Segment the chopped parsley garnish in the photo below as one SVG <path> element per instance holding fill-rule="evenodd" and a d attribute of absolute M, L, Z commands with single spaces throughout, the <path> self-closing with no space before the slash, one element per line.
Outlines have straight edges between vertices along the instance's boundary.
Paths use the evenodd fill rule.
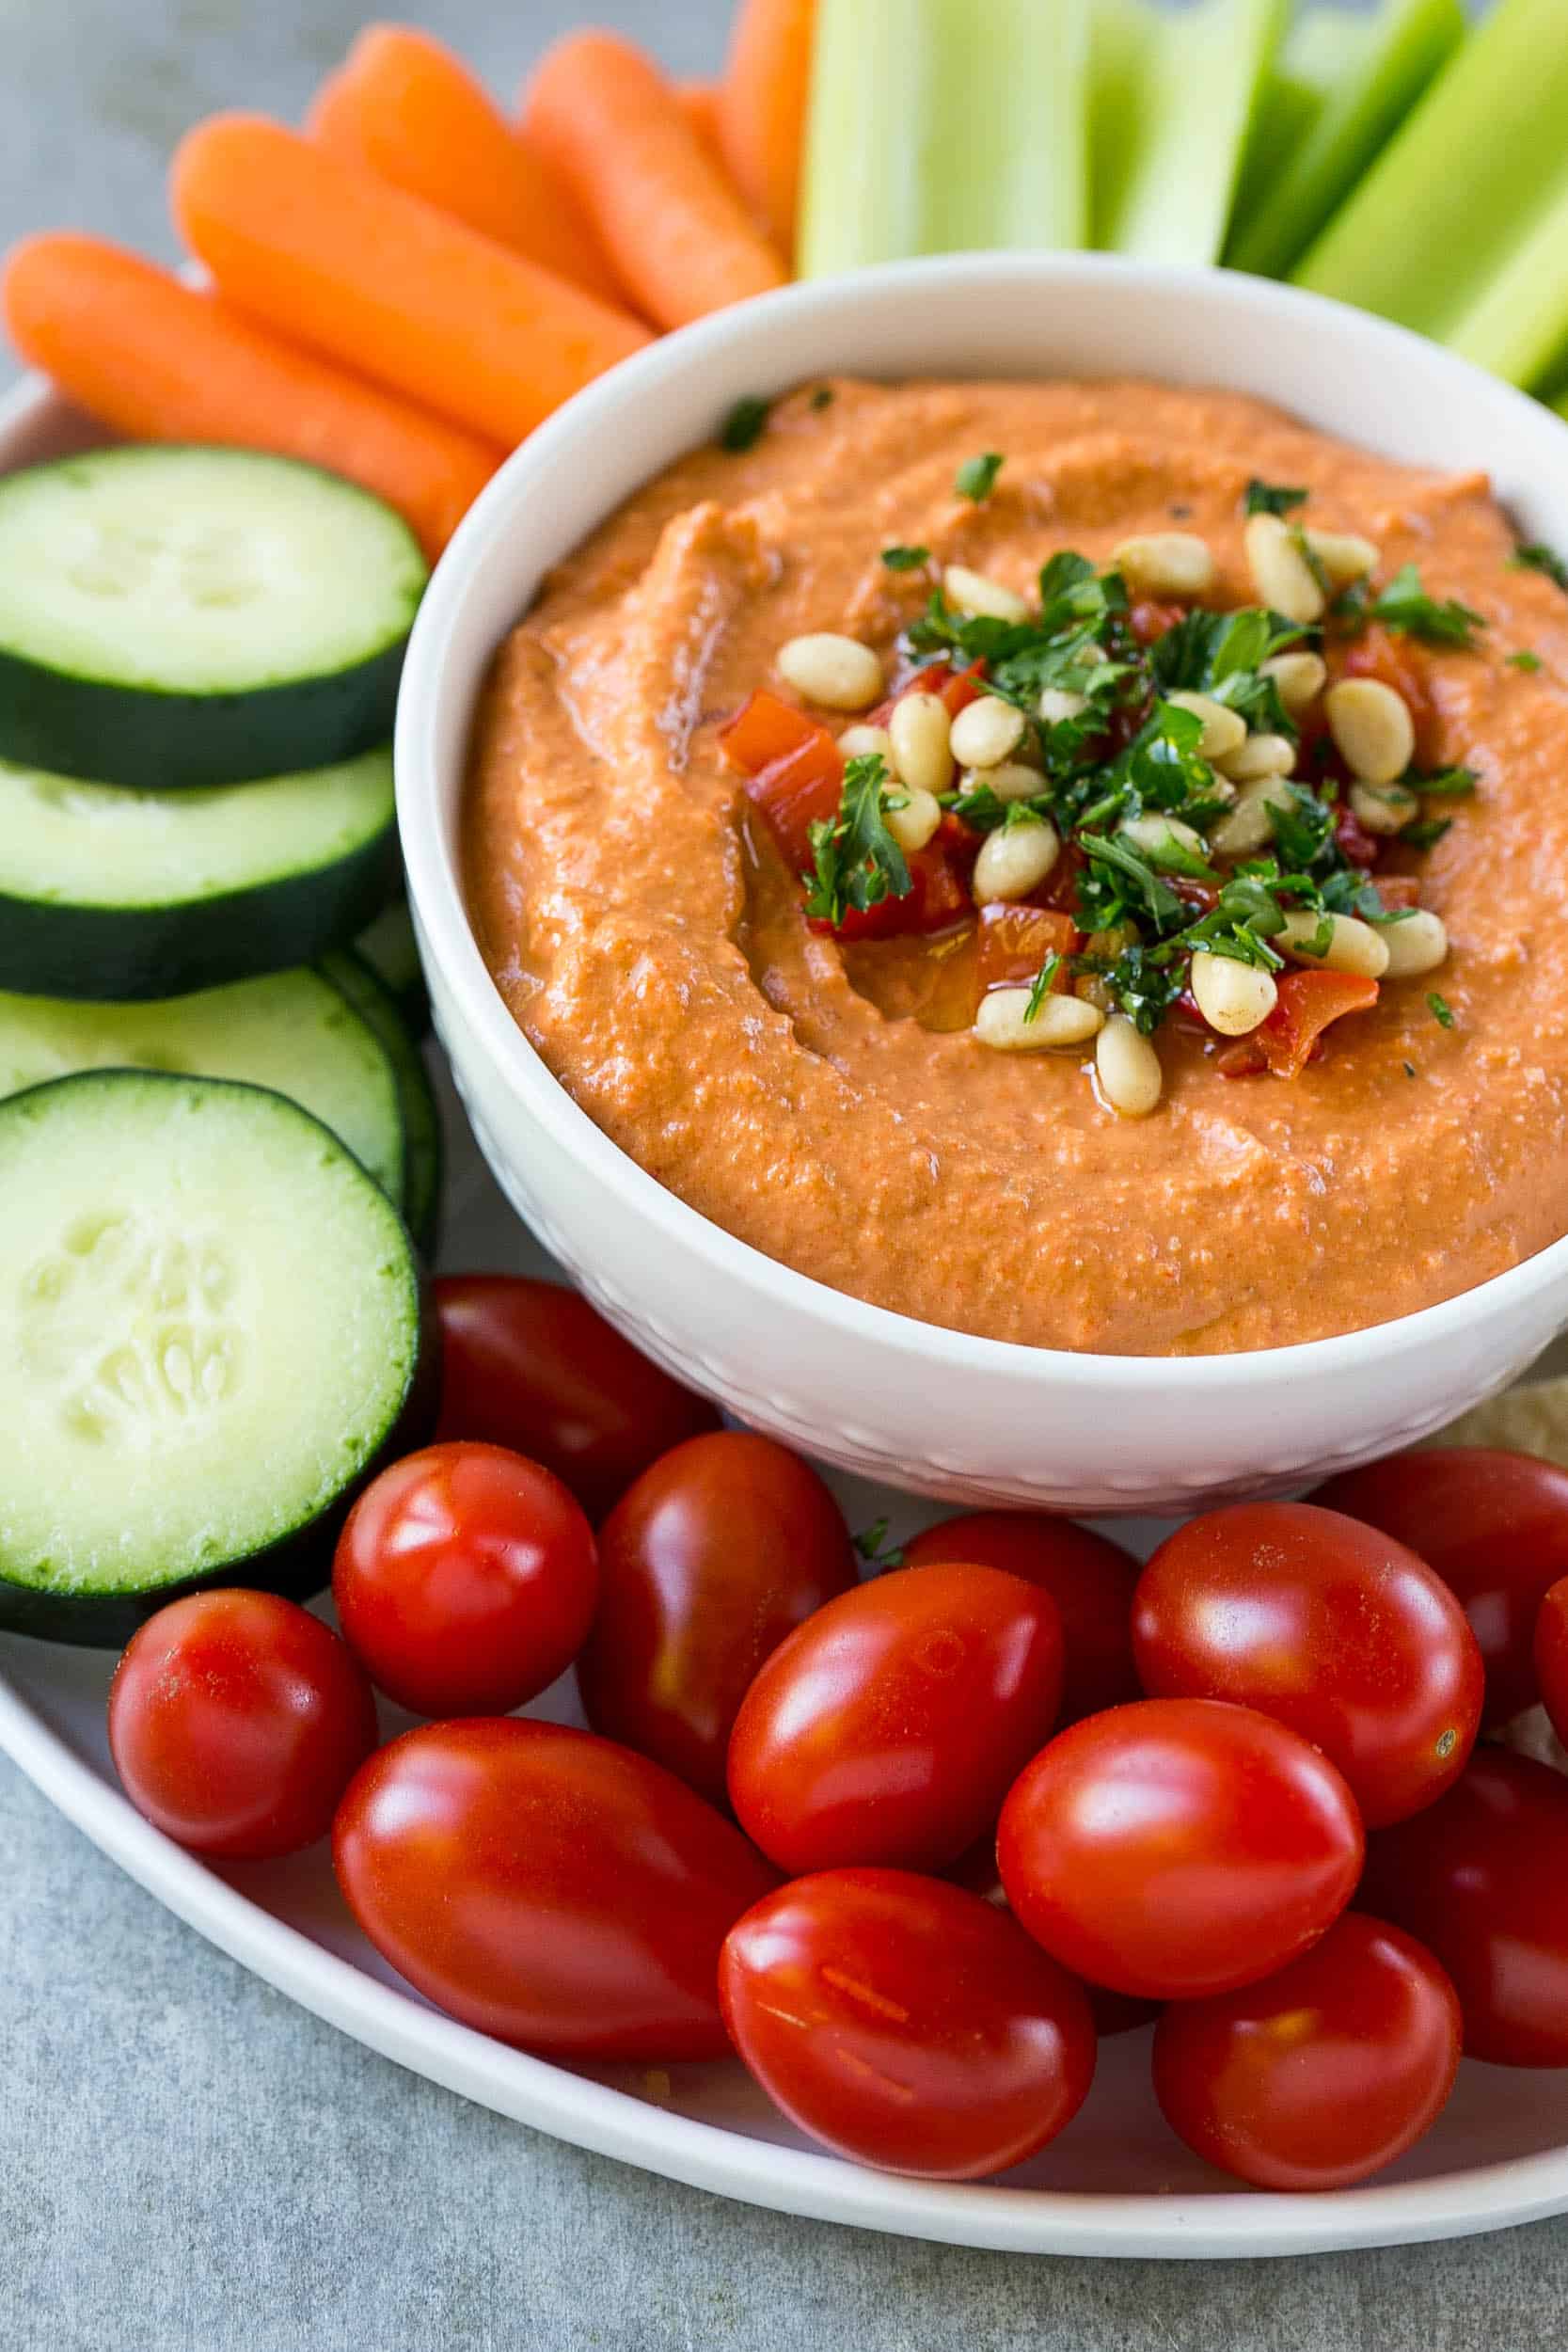
<path fill-rule="evenodd" d="M 930 550 L 923 546 L 894 545 L 882 548 L 880 560 L 885 568 L 895 573 L 903 573 L 919 569 L 930 561 Z"/>
<path fill-rule="evenodd" d="M 820 412 L 832 405 L 835 397 L 833 388 L 824 385 L 816 388 L 811 395 L 809 405 L 814 412 Z"/>
<path fill-rule="evenodd" d="M 1458 766 L 1424 775 L 1413 771 L 1404 781 L 1408 788 L 1422 794 L 1453 797 L 1465 797 L 1474 793 L 1479 780 L 1476 771 L 1466 767 Z"/>
<path fill-rule="evenodd" d="M 1456 1025 L 1456 1017 L 1445 998 L 1435 992 L 1428 993 L 1426 1000 L 1429 1009 L 1440 1026 L 1447 1030 L 1453 1030 Z"/>
<path fill-rule="evenodd" d="M 1408 1060 L 1404 1060 L 1402 1066 L 1407 1078 L 1414 1080 L 1418 1074 L 1416 1067 Z"/>
<path fill-rule="evenodd" d="M 1306 503 L 1309 496 L 1308 488 L 1297 486 L 1275 485 L 1256 477 L 1248 482 L 1243 502 L 1243 513 L 1249 516 L 1261 514 L 1283 516 Z"/>
<path fill-rule="evenodd" d="M 890 1520 L 885 1516 L 865 1529 L 852 1534 L 851 1539 L 854 1549 L 863 1562 L 876 1569 L 889 1569 L 903 1566 L 905 1555 L 902 1548 L 888 1542 Z"/>
<path fill-rule="evenodd" d="M 1511 568 L 1534 570 L 1544 575 L 1560 589 L 1568 593 L 1568 564 L 1546 544 L 1536 542 L 1518 545 L 1509 561 Z"/>
<path fill-rule="evenodd" d="M 1401 843 L 1414 850 L 1424 851 L 1431 849 L 1451 829 L 1452 819 L 1447 818 L 1417 819 L 1402 828 L 1398 837 Z"/>
<path fill-rule="evenodd" d="M 1366 617 L 1429 644 L 1473 649 L 1477 631 L 1486 628 L 1484 616 L 1456 599 L 1435 600 L 1422 590 L 1416 564 L 1408 563 L 1399 570 L 1386 588 L 1365 607 Z"/>
<path fill-rule="evenodd" d="M 976 503 L 983 503 L 990 499 L 1005 461 L 1004 455 L 997 453 L 984 453 L 968 460 L 958 469 L 954 483 L 957 496 Z"/>
<path fill-rule="evenodd" d="M 1033 983 L 1023 1015 L 1023 1021 L 1026 1025 L 1034 1022 L 1062 966 L 1064 959 L 1059 953 L 1053 953 L 1047 957 Z"/>
<path fill-rule="evenodd" d="M 1506 656 L 1507 665 L 1528 674 L 1535 674 L 1543 668 L 1542 658 L 1529 649 L 1521 649 Z"/>
<path fill-rule="evenodd" d="M 728 453 L 743 453 L 754 447 L 767 428 L 771 413 L 771 402 L 756 397 L 747 397 L 736 402 L 725 420 L 720 435 L 720 445 Z"/>
<path fill-rule="evenodd" d="M 851 758 L 847 764 L 838 816 L 834 820 L 818 820 L 810 828 L 815 868 L 808 880 L 807 914 L 839 926 L 848 911 L 866 912 L 889 897 L 904 898 L 913 886 L 904 856 L 885 823 L 884 794 L 891 780 L 880 754 Z"/>

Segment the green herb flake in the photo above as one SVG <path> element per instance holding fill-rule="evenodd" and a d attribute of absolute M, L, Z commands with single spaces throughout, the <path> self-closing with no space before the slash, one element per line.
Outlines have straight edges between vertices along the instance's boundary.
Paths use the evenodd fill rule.
<path fill-rule="evenodd" d="M 1568 564 L 1545 543 L 1520 543 L 1509 560 L 1509 568 L 1532 570 L 1541 573 L 1560 589 L 1568 593 Z"/>
<path fill-rule="evenodd" d="M 1243 513 L 1249 516 L 1261 514 L 1282 516 L 1306 503 L 1309 496 L 1307 488 L 1300 486 L 1275 485 L 1256 477 L 1249 481 L 1243 500 Z"/>
<path fill-rule="evenodd" d="M 865 1529 L 852 1534 L 851 1541 L 855 1551 L 865 1564 L 877 1570 L 901 1567 L 904 1564 L 905 1554 L 902 1548 L 889 1543 L 890 1521 L 884 1516 Z"/>
<path fill-rule="evenodd" d="M 1452 818 L 1443 818 L 1414 820 L 1401 830 L 1398 838 L 1402 844 L 1418 851 L 1430 850 L 1451 828 Z"/>
<path fill-rule="evenodd" d="M 1404 781 L 1409 788 L 1422 794 L 1451 797 L 1466 797 L 1474 793 L 1480 779 L 1475 771 L 1463 765 L 1423 775 L 1412 771 Z"/>
<path fill-rule="evenodd" d="M 1004 454 L 992 452 L 979 454 L 968 460 L 959 468 L 955 480 L 955 495 L 975 503 L 984 503 L 990 499 L 1005 461 Z"/>
<path fill-rule="evenodd" d="M 833 388 L 824 385 L 816 388 L 811 395 L 809 405 L 813 412 L 821 412 L 833 404 L 835 396 Z"/>
<path fill-rule="evenodd" d="M 1452 1031 L 1456 1026 L 1456 1017 L 1445 998 L 1435 992 L 1428 993 L 1426 1000 L 1427 1005 L 1434 1019 L 1443 1029 Z"/>
<path fill-rule="evenodd" d="M 746 453 L 756 445 L 768 426 L 771 412 L 771 402 L 756 397 L 747 397 L 736 402 L 725 420 L 720 435 L 720 445 L 727 453 L 737 454 Z"/>
<path fill-rule="evenodd" d="M 1527 674 L 1538 673 L 1543 667 L 1542 658 L 1529 649 L 1521 649 L 1506 656 L 1507 665 Z"/>
<path fill-rule="evenodd" d="M 1024 1025 L 1033 1023 L 1047 996 L 1051 992 L 1055 978 L 1062 966 L 1063 959 L 1059 953 L 1053 953 L 1047 957 L 1034 981 L 1023 1015 Z"/>
<path fill-rule="evenodd" d="M 1429 644 L 1473 650 L 1477 632 L 1486 627 L 1484 616 L 1456 599 L 1437 600 L 1424 593 L 1415 564 L 1405 564 L 1387 585 L 1366 608 L 1367 617 Z"/>
<path fill-rule="evenodd" d="M 1408 1060 L 1403 1060 L 1402 1066 L 1407 1078 L 1414 1080 L 1418 1074 L 1416 1066 Z"/>
<path fill-rule="evenodd" d="M 846 769 L 839 813 L 834 820 L 819 820 L 810 829 L 815 868 L 808 878 L 807 915 L 838 926 L 848 911 L 864 912 L 887 898 L 907 897 L 913 884 L 903 854 L 885 823 L 885 793 L 891 780 L 880 754 L 849 759 Z"/>
<path fill-rule="evenodd" d="M 893 545 L 882 548 L 880 560 L 885 568 L 896 574 L 915 571 L 929 563 L 931 550 L 923 546 Z"/>

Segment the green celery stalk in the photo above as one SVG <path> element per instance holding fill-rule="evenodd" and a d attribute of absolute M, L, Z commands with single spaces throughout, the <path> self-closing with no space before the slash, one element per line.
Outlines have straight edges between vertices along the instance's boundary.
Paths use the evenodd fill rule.
<path fill-rule="evenodd" d="M 1085 244 L 1087 229 L 1086 87 L 1088 0 L 988 0 L 978 19 L 973 0 L 819 0 L 807 129 L 798 265 L 802 278 L 820 277 L 920 253 L 1006 248 L 1071 248 Z"/>
<path fill-rule="evenodd" d="M 1241 212 L 1225 258 L 1234 267 L 1261 275 L 1282 275 L 1295 262 L 1465 38 L 1465 22 L 1462 0 L 1396 0 L 1370 22 L 1336 8 L 1304 17 L 1286 47 L 1287 68 L 1327 81 L 1322 112 L 1306 140 L 1290 155 L 1257 210 Z"/>
<path fill-rule="evenodd" d="M 1283 30 L 1289 0 L 1211 0 L 1178 14 L 1156 10 L 1141 0 L 1096 0 L 1091 45 L 1091 183 L 1095 245 L 1150 260 L 1212 263 L 1219 256 L 1255 115 L 1265 94 Z"/>
<path fill-rule="evenodd" d="M 1568 197 L 1568 40 L 1564 39 L 1563 0 L 1503 0 L 1451 58 L 1401 130 L 1292 273 L 1296 283 L 1371 310 L 1442 341 L 1460 336 L 1470 356 L 1509 374 L 1534 367 L 1540 352 L 1559 346 L 1568 323 L 1560 268 L 1532 284 L 1521 277 L 1523 262 Z"/>
<path fill-rule="evenodd" d="M 1560 172 L 1554 199 L 1513 246 L 1468 310 L 1449 326 L 1444 340 L 1458 353 L 1509 381 L 1536 390 L 1559 379 L 1568 348 L 1568 171 Z"/>
<path fill-rule="evenodd" d="M 1232 235 L 1237 223 L 1250 219 L 1261 208 L 1290 159 L 1308 136 L 1323 109 L 1325 94 L 1308 80 L 1291 72 L 1283 58 L 1278 69 L 1265 75 L 1239 176 L 1232 213 Z"/>

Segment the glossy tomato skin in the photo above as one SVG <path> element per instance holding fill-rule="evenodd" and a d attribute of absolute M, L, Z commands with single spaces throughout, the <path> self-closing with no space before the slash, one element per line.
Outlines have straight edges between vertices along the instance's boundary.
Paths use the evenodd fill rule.
<path fill-rule="evenodd" d="M 343 1634 L 377 1686 L 409 1711 L 435 1717 L 505 1713 L 539 1695 L 571 1664 L 588 1635 L 598 1591 L 595 1542 L 589 1522 L 566 1486 L 540 1465 L 489 1444 L 449 1442 L 425 1449 L 388 1467 L 358 1499 L 339 1538 L 332 1590 Z"/>
<path fill-rule="evenodd" d="M 600 1537 L 601 1601 L 593 1634 L 578 1666 L 587 1717 L 595 1729 L 661 1762 L 715 1804 L 727 1805 L 726 1757 L 731 1731 L 742 1700 L 763 1661 L 796 1627 L 857 1581 L 856 1556 L 841 1511 L 816 1473 L 787 1450 L 760 1436 L 726 1430 L 689 1439 L 645 1471 L 604 1522 Z"/>
<path fill-rule="evenodd" d="M 1503 2065 L 1568 2067 L 1568 1779 L 1542 1764 L 1499 1748 L 1479 1748 L 1459 1783 L 1437 1805 L 1370 1839 L 1366 1881 L 1359 1899 L 1370 1911 L 1395 1921 L 1430 1947 L 1454 1981 L 1464 2012 L 1465 2054 Z"/>
<path fill-rule="evenodd" d="M 1537 1613 L 1547 1588 L 1568 1570 L 1568 1471 L 1530 1455 L 1493 1449 L 1451 1447 L 1399 1454 L 1331 1481 L 1312 1500 L 1382 1529 L 1413 1550 L 1456 1593 L 1480 1644 L 1487 1679 L 1482 1728 L 1496 1727 L 1534 1704 L 1538 1696 L 1531 1653 Z"/>
<path fill-rule="evenodd" d="M 677 1383 L 622 1337 L 578 1292 L 557 1284 L 505 1274 L 438 1277 L 433 1288 L 442 1338 L 443 1389 L 439 1438 L 499 1443 L 541 1463 L 566 1483 L 595 1524 L 657 1456 L 688 1438 L 720 1426 L 716 1408 Z"/>
<path fill-rule="evenodd" d="M 1433 1801 L 1457 1779 L 1473 1746 L 1483 1700 L 1483 1672 L 1479 1647 L 1455 1597 L 1413 1551 L 1359 1521 L 1306 1503 L 1240 1504 L 1202 1515 L 1177 1530 L 1151 1556 L 1136 1587 L 1132 1623 L 1138 1671 L 1149 1695 L 1228 1699 L 1270 1714 L 1322 1749 L 1346 1777 L 1369 1828 L 1398 1820 Z"/>
<path fill-rule="evenodd" d="M 1006 1914 L 947 1883 L 900 1870 L 847 1867 L 796 1879 L 758 1903 L 730 1930 L 721 1963 L 721 1999 L 733 2041 L 747 2065 L 780 2107 L 801 2128 L 858 2162 L 930 2178 L 974 2180 L 1022 2161 L 1055 2137 L 1083 2105 L 1095 2071 L 1096 2039 L 1084 1990 L 1033 1944 Z"/>
<path fill-rule="evenodd" d="M 1092 1717 L 1058 1735 L 1020 1775 L 1000 1816 L 998 1857 L 1007 1899 L 1022 1926 L 1074 1974 L 1124 1994 L 1153 2000 L 1203 1998 L 1256 1980 L 1286 1964 L 1320 1936 L 1348 1904 L 1361 1871 L 1365 1836 L 1354 1801 L 1338 1769 L 1286 1726 L 1250 1708 L 1215 1700 L 1149 1699 Z"/>
<path fill-rule="evenodd" d="M 394 1969 L 461 2022 L 513 2044 L 559 2057 L 657 2061 L 720 2057 L 728 2047 L 715 1993 L 720 1947 L 734 1920 L 777 1883 L 775 1875 L 735 1828 L 673 1776 L 616 1744 L 562 1725 L 505 1717 L 420 1726 L 390 1743 L 366 1764 L 346 1791 L 334 1828 L 334 1862 L 342 1892 L 361 1928 Z"/>
<path fill-rule="evenodd" d="M 1542 1700 L 1559 1740 L 1568 1746 L 1568 1576 L 1549 1588 L 1539 1613 L 1533 1643 L 1533 1664 Z"/>
<path fill-rule="evenodd" d="M 1430 1950 L 1399 1929 L 1359 1913 L 1347 1913 L 1310 1949 L 1274 1977 L 1227 1994 L 1167 2008 L 1154 2032 L 1153 2078 L 1157 2100 L 1173 2129 L 1200 2157 L 1255 2185 L 1285 2192 L 1349 2187 L 1394 2161 L 1429 2130 L 1449 2096 L 1460 2058 L 1461 2010 L 1451 1982 Z"/>
<path fill-rule="evenodd" d="M 949 1561 L 975 1562 L 1015 1575 L 1049 1593 L 1061 1615 L 1065 1662 L 1065 1681 L 1059 1721 L 1062 1725 L 1141 1695 L 1132 1647 L 1131 1611 L 1138 1563 L 1113 1542 L 1067 1519 L 1041 1513 L 998 1510 L 961 1515 L 925 1530 L 905 1548 L 905 1562 L 911 1566 Z"/>
<path fill-rule="evenodd" d="M 1161 2004 L 1111 1991 L 1107 1988 L 1086 1982 L 1083 1985 L 1098 2037 L 1104 2040 L 1141 2027 L 1161 2014 Z M 951 1883 L 961 1887 L 1001 1911 L 1009 1909 L 997 1861 L 994 1831 L 969 1849 L 943 1875 Z"/>
<path fill-rule="evenodd" d="M 302 1850 L 326 1835 L 343 1788 L 377 1742 L 377 1721 L 370 1684 L 347 1647 L 328 1627 L 291 1601 L 260 1591 L 218 1589 L 193 1595 L 166 1606 L 137 1629 L 117 1666 L 108 1699 L 108 1740 L 119 1778 L 137 1809 L 178 1844 L 214 1859 L 268 1859 Z"/>
<path fill-rule="evenodd" d="M 938 1871 L 952 1862 L 992 1822 L 1012 1777 L 1048 1735 L 1059 1707 L 1062 1675 L 1060 1620 L 1049 1595 L 991 1568 L 964 1565 L 895 1569 L 832 1600 L 771 1653 L 748 1692 L 736 1722 L 729 1753 L 730 1800 L 746 1833 L 784 1869 L 795 1873 L 857 1864 Z"/>

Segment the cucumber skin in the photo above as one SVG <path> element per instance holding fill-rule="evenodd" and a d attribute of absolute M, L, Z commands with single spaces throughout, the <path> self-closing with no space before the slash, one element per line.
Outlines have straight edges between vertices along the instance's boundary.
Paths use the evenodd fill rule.
<path fill-rule="evenodd" d="M 380 1041 L 392 1061 L 404 1131 L 405 1168 L 403 1214 L 418 1247 L 427 1259 L 434 1255 L 438 1237 L 445 1153 L 440 1116 L 415 1032 L 401 1013 L 395 994 L 357 952 L 345 950 L 321 958 L 319 969 Z"/>
<path fill-rule="evenodd" d="M 395 818 L 379 835 L 328 867 L 176 905 L 138 908 L 90 907 L 28 899 L 0 893 L 0 991 L 98 1002 L 143 1002 L 189 993 L 311 962 L 353 938 L 380 914 L 402 887 L 402 867 Z"/>
<path fill-rule="evenodd" d="M 121 1649 L 140 1626 L 173 1601 L 201 1590 L 238 1587 L 267 1591 L 302 1603 L 321 1593 L 329 1583 L 337 1538 L 356 1499 L 386 1467 L 430 1442 L 437 1424 L 441 1389 L 440 1337 L 430 1279 L 419 1269 L 420 1327 L 418 1351 L 402 1407 L 385 1440 L 354 1481 L 313 1519 L 267 1547 L 242 1559 L 224 1562 L 211 1571 L 143 1592 L 77 1590 L 71 1594 L 47 1592 L 8 1581 L 0 1567 L 0 1629 L 75 1647 Z"/>
<path fill-rule="evenodd" d="M 19 765 L 85 780 L 149 790 L 197 788 L 253 781 L 341 763 L 376 747 L 390 737 L 407 638 L 343 672 L 232 694 L 168 693 L 75 677 L 0 649 L 0 755 Z"/>

